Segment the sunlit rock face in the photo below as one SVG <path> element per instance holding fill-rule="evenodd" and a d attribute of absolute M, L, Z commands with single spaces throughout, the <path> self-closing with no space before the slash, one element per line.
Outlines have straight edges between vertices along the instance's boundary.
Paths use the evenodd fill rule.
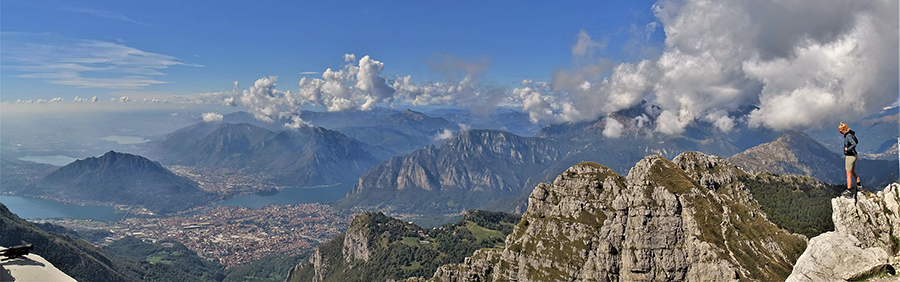
<path fill-rule="evenodd" d="M 635 165 L 624 178 L 606 167 L 595 163 L 584 163 L 571 167 L 549 184 L 539 184 L 531 194 L 527 211 L 513 233 L 507 237 L 505 249 L 481 249 L 462 264 L 445 265 L 437 270 L 432 280 L 437 281 L 730 281 L 744 280 L 775 281 L 786 279 L 807 243 L 805 236 L 789 233 L 770 222 L 750 193 L 739 180 L 739 176 L 746 176 L 745 172 L 717 157 L 689 151 L 670 161 L 658 156 L 646 157 Z"/>

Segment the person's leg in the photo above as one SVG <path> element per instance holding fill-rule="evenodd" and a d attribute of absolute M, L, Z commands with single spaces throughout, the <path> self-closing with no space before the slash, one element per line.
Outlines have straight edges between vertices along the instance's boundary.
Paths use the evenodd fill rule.
<path fill-rule="evenodd" d="M 847 188 L 849 191 L 852 187 L 851 175 L 852 171 L 851 170 L 847 170 Z"/>
<path fill-rule="evenodd" d="M 856 162 L 856 157 L 854 156 L 845 156 L 845 168 L 847 172 L 847 188 L 848 190 L 852 189 L 852 176 L 856 176 L 858 180 L 858 177 L 855 172 Z"/>
<path fill-rule="evenodd" d="M 860 178 L 857 174 L 855 170 L 855 169 L 851 171 L 852 175 L 856 180 L 857 185 L 859 186 L 861 182 Z"/>

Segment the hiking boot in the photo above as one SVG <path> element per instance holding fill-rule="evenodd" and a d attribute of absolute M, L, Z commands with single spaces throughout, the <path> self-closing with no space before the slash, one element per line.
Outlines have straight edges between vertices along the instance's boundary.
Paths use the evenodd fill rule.
<path fill-rule="evenodd" d="M 857 182 L 856 185 L 857 192 L 858 191 L 866 191 L 865 187 L 863 186 L 861 182 Z"/>
<path fill-rule="evenodd" d="M 850 189 L 846 189 L 841 193 L 841 197 L 842 196 L 846 198 L 853 198 L 855 193 Z"/>

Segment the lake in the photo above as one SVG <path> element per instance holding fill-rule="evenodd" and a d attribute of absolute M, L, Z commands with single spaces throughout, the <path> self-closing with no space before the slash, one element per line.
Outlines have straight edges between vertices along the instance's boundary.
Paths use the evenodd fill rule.
<path fill-rule="evenodd" d="M 122 219 L 124 214 L 115 212 L 112 207 L 104 206 L 82 206 L 74 204 L 61 203 L 47 200 L 27 197 L 1 195 L 0 201 L 21 218 L 37 219 L 54 218 L 64 218 L 89 219 L 107 221 L 114 221 Z M 238 206 L 256 209 L 269 205 L 285 205 L 307 203 L 327 203 L 336 201 L 343 198 L 349 190 L 353 187 L 353 183 L 325 187 L 311 188 L 287 188 L 271 194 L 253 194 L 236 197 L 216 204 L 213 206 Z"/>
<path fill-rule="evenodd" d="M 151 141 L 142 137 L 134 136 L 127 136 L 111 135 L 101 138 L 104 140 L 111 142 L 115 142 L 124 145 L 139 144 Z"/>
<path fill-rule="evenodd" d="M 63 155 L 51 155 L 47 156 L 26 156 L 18 158 L 19 160 L 28 161 L 45 164 L 48 164 L 56 166 L 64 166 L 78 159 Z"/>
<path fill-rule="evenodd" d="M 104 206 L 84 206 L 62 203 L 41 199 L 16 196 L 1 195 L 0 202 L 7 206 L 9 210 L 22 218 L 34 219 L 59 218 L 92 219 L 96 220 L 109 221 L 120 220 L 125 214 L 115 213 L 114 207 Z"/>
<path fill-rule="evenodd" d="M 355 183 L 346 183 L 332 186 L 313 188 L 286 188 L 271 194 L 253 194 L 236 197 L 216 204 L 218 206 L 240 206 L 254 209 L 258 209 L 268 205 L 284 205 L 306 203 L 327 203 L 336 201 L 345 197 L 346 193 L 353 187 Z"/>

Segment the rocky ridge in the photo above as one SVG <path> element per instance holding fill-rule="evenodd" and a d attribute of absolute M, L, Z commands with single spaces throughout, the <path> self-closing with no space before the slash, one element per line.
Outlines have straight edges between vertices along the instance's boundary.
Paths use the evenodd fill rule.
<path fill-rule="evenodd" d="M 569 168 L 552 183 L 538 185 L 531 194 L 527 211 L 511 235 L 506 238 L 505 249 L 480 249 L 462 263 L 439 267 L 430 281 L 721 281 L 755 280 L 772 281 L 785 279 L 791 271 L 794 262 L 807 245 L 805 236 L 790 233 L 772 224 L 739 179 L 747 174 L 721 158 L 688 151 L 669 161 L 659 156 L 646 157 L 631 169 L 627 177 L 622 177 L 607 167 L 593 163 L 582 163 Z"/>
<path fill-rule="evenodd" d="M 875 194 L 867 191 L 857 193 L 854 198 L 837 197 L 831 200 L 833 210 L 832 217 L 835 227 L 835 231 L 825 233 L 811 239 L 806 250 L 797 261 L 794 269 L 787 281 L 834 281 L 857 280 L 871 276 L 882 275 L 892 275 L 900 264 L 900 258 L 896 257 L 900 248 L 900 188 L 900 184 L 893 183 Z"/>

